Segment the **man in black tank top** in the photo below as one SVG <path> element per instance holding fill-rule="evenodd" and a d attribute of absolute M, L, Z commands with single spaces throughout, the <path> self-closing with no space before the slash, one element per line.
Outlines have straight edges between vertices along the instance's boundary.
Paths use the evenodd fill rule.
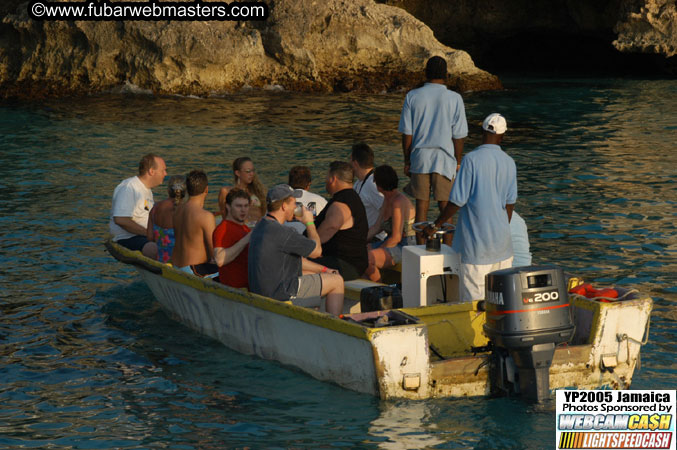
<path fill-rule="evenodd" d="M 348 163 L 340 161 L 334 161 L 330 165 L 326 180 L 326 191 L 333 196 L 327 205 L 315 220 L 320 238 L 322 243 L 323 255 L 315 261 L 326 266 L 337 269 L 345 280 L 360 279 L 368 266 L 367 239 L 368 225 L 365 208 L 359 196 L 353 189 L 352 185 L 354 176 L 352 167 Z"/>

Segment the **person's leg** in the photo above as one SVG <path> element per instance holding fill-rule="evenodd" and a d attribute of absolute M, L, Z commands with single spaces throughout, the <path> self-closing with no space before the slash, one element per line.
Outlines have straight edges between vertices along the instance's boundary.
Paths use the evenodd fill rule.
<path fill-rule="evenodd" d="M 410 185 L 413 196 L 416 200 L 415 210 L 416 208 L 415 223 L 427 221 L 427 216 L 430 202 L 431 178 L 431 174 L 426 174 L 412 173 Z M 425 238 L 421 235 L 417 234 L 417 243 L 422 245 L 425 241 Z"/>
<path fill-rule="evenodd" d="M 137 235 L 130 238 L 118 240 L 116 243 L 124 247 L 134 251 L 140 251 L 145 256 L 152 259 L 157 260 L 158 251 L 157 248 L 157 243 L 147 240 L 146 236 Z"/>
<path fill-rule="evenodd" d="M 381 281 L 381 277 L 379 269 L 384 267 L 386 263 L 386 260 L 389 256 L 388 252 L 382 248 L 371 250 L 368 253 L 369 261 L 369 265 L 365 273 L 366 277 L 372 281 L 377 282 Z"/>
<path fill-rule="evenodd" d="M 486 293 L 485 278 L 487 274 L 494 271 L 512 267 L 513 256 L 496 263 L 483 265 L 461 264 L 461 273 L 459 277 L 459 296 L 461 302 L 469 302 L 475 300 L 481 300 L 485 299 Z"/>
<path fill-rule="evenodd" d="M 439 174 L 433 173 L 431 181 L 434 199 L 437 201 L 440 213 L 446 208 L 453 183 L 453 180 Z M 452 235 L 448 234 L 443 237 L 443 243 L 447 245 L 452 245 Z"/>
<path fill-rule="evenodd" d="M 448 233 L 443 236 L 442 242 L 447 245 L 451 246 L 452 245 L 453 233 Z M 438 201 L 438 205 L 440 212 L 441 213 L 446 207 L 449 202 L 447 201 Z"/>
<path fill-rule="evenodd" d="M 143 246 L 142 250 L 142 254 L 147 257 L 154 260 L 158 260 L 158 250 L 157 245 L 155 242 L 151 242 L 149 241 Z"/>
<path fill-rule="evenodd" d="M 416 212 L 415 221 L 416 223 L 423 222 L 427 221 L 427 215 L 429 207 L 429 200 L 424 200 L 416 199 Z M 418 232 L 416 236 L 416 241 L 419 246 L 425 243 L 425 238 Z"/>
<path fill-rule="evenodd" d="M 321 296 L 326 297 L 326 309 L 329 313 L 337 316 L 341 314 L 343 310 L 344 296 L 344 281 L 341 275 L 335 274 L 324 273 L 320 274 L 322 282 L 321 292 Z"/>
<path fill-rule="evenodd" d="M 492 265 L 479 265 L 462 263 L 459 278 L 459 297 L 461 302 L 470 302 L 476 300 L 483 300 L 485 297 L 485 275 L 492 271 Z"/>

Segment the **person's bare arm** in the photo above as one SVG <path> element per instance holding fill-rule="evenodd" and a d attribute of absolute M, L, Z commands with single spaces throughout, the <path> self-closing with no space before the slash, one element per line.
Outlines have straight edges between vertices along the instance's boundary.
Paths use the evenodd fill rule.
<path fill-rule="evenodd" d="M 227 214 L 226 213 L 226 198 L 229 191 L 230 187 L 222 187 L 219 191 L 218 198 L 218 202 L 219 212 L 223 219 L 224 221 L 225 219 Z"/>
<path fill-rule="evenodd" d="M 402 147 L 404 159 L 404 176 L 410 176 L 410 161 L 411 153 L 412 149 L 411 148 L 413 137 L 414 136 L 410 135 L 402 134 Z"/>
<path fill-rule="evenodd" d="M 459 206 L 451 202 L 448 202 L 444 210 L 440 214 L 438 218 L 434 222 L 434 226 L 438 229 L 445 223 L 449 221 L 460 208 Z M 426 236 L 430 236 L 436 231 L 430 226 L 426 226 L 423 231 Z"/>
<path fill-rule="evenodd" d="M 231 262 L 237 258 L 250 242 L 251 232 L 249 232 L 242 238 L 234 244 L 228 248 L 218 247 L 214 247 L 214 259 L 217 265 L 221 267 Z"/>
<path fill-rule="evenodd" d="M 403 227 L 403 223 L 402 208 L 400 204 L 394 204 L 391 217 L 392 231 L 384 242 L 382 247 L 387 248 L 391 248 L 397 246 L 401 240 Z"/>
<path fill-rule="evenodd" d="M 338 273 L 338 270 L 329 268 L 320 264 L 311 261 L 306 258 L 302 258 L 302 270 L 304 274 L 321 273 Z"/>
<path fill-rule="evenodd" d="M 351 217 L 350 209 L 346 204 L 339 202 L 334 202 L 329 208 L 325 219 L 317 230 L 322 244 L 325 243 L 331 239 Z"/>
<path fill-rule="evenodd" d="M 125 230 L 133 234 L 137 235 L 146 236 L 147 234 L 147 229 L 133 221 L 131 217 L 118 217 L 114 217 L 114 222 Z"/>
<path fill-rule="evenodd" d="M 509 221 L 510 223 L 512 216 L 512 214 L 514 210 L 514 204 L 506 204 L 506 209 Z"/>
<path fill-rule="evenodd" d="M 153 221 L 153 217 L 155 210 L 156 207 L 154 205 L 149 214 L 148 222 L 146 232 L 146 236 L 148 241 L 155 241 L 154 236 L 153 227 L 154 223 Z"/>
<path fill-rule="evenodd" d="M 369 228 L 367 238 L 368 242 L 377 234 L 382 230 L 384 218 L 385 210 L 385 201 L 379 211 L 379 215 L 376 221 L 373 226 Z"/>
<path fill-rule="evenodd" d="M 213 214 L 205 210 L 202 215 L 203 225 L 203 236 L 207 259 L 208 262 L 212 262 L 214 259 L 214 255 L 212 238 L 215 227 L 215 219 Z"/>
<path fill-rule="evenodd" d="M 452 144 L 453 142 L 455 156 L 457 163 L 457 171 L 460 166 L 463 155 L 464 141 L 465 138 L 457 139 L 452 138 Z"/>
<path fill-rule="evenodd" d="M 300 219 L 305 226 L 307 231 L 306 234 L 308 238 L 314 241 L 316 245 L 312 252 L 307 257 L 314 258 L 319 258 L 322 254 L 322 242 L 318 233 L 318 231 L 314 222 L 314 217 L 312 213 L 305 207 L 302 207 L 303 213 L 301 219 Z"/>

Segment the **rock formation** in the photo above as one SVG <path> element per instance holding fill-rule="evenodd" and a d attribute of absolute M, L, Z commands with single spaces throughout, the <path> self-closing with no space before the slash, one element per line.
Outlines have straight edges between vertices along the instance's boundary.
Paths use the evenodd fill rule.
<path fill-rule="evenodd" d="M 440 44 L 427 26 L 402 9 L 365 0 L 269 0 L 269 19 L 258 22 L 177 22 L 157 21 L 96 22 L 80 21 L 34 21 L 27 14 L 27 2 L 8 1 L 0 10 L 4 15 L 0 24 L 0 98 L 48 96 L 105 91 L 128 82 L 153 92 L 204 95 L 229 92 L 248 86 L 280 85 L 286 89 L 312 91 L 360 91 L 377 92 L 412 86 L 422 81 L 422 70 L 428 57 L 439 54 L 447 59 L 451 75 L 450 84 L 458 90 L 479 90 L 501 87 L 498 78 L 477 68 L 467 53 Z"/>
<path fill-rule="evenodd" d="M 621 15 L 621 19 L 615 27 L 618 37 L 613 43 L 616 48 L 624 52 L 654 53 L 672 58 L 677 54 L 677 7 L 674 0 L 625 0 Z"/>
<path fill-rule="evenodd" d="M 674 0 L 508 0 L 501 1 L 491 0 L 380 0 L 387 4 L 403 8 L 428 25 L 443 44 L 466 49 L 480 65 L 491 68 L 495 59 L 506 58 L 497 65 L 510 63 L 509 58 L 517 59 L 514 67 L 522 70 L 543 68 L 543 59 L 551 58 L 564 66 L 571 65 L 581 67 L 584 71 L 595 65 L 600 67 L 622 65 L 624 57 L 628 66 L 637 61 L 632 54 L 641 53 L 658 56 L 658 58 L 643 58 L 642 62 L 651 61 L 667 66 L 674 62 L 677 34 L 677 14 Z"/>

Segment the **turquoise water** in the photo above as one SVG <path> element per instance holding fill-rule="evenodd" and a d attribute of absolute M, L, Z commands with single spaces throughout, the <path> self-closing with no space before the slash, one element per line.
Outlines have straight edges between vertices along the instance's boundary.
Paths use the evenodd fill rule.
<path fill-rule="evenodd" d="M 514 399 L 409 401 L 385 402 L 316 381 L 295 370 L 232 351 L 168 319 L 134 270 L 113 260 L 103 249 L 112 190 L 119 181 L 134 174 L 140 156 L 151 150 L 166 158 L 170 175 L 201 167 L 208 172 L 213 187 L 231 183 L 230 162 L 240 155 L 251 155 L 265 185 L 283 181 L 290 166 L 301 163 L 312 166 L 315 190 L 323 194 L 323 173 L 331 159 L 346 159 L 353 141 L 367 141 L 377 150 L 377 163 L 402 164 L 397 126 L 403 93 L 371 96 L 345 95 L 322 96 L 279 92 L 248 92 L 220 98 L 204 99 L 134 95 L 102 95 L 82 99 L 0 105 L 0 448 L 375 448 L 534 449 L 554 447 L 554 405 L 526 406 Z M 479 143 L 481 118 L 498 110 L 508 118 L 509 130 L 504 146 L 518 166 L 519 200 L 516 208 L 528 223 L 535 262 L 555 262 L 597 284 L 636 287 L 655 298 L 650 341 L 643 349 L 641 370 L 635 373 L 633 388 L 677 389 L 676 343 L 677 295 L 677 80 L 658 80 L 505 78 L 506 91 L 465 94 L 471 135 L 466 144 L 468 150 Z M 215 209 L 217 189 L 212 189 L 208 201 Z"/>

